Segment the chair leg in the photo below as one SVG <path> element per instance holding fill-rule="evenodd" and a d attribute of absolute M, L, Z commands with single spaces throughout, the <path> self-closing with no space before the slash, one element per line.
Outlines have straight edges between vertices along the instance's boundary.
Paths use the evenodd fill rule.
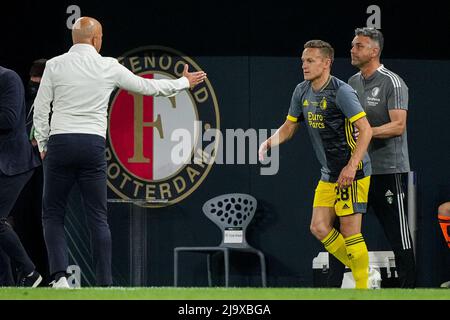
<path fill-rule="evenodd" d="M 224 252 L 224 257 L 225 275 L 225 287 L 228 287 L 229 285 L 229 253 L 227 249 L 225 249 Z"/>
<path fill-rule="evenodd" d="M 174 251 L 174 287 L 177 287 L 178 285 L 178 251 Z"/>
<path fill-rule="evenodd" d="M 260 259 L 261 271 L 262 287 L 266 287 L 267 283 L 266 282 L 266 268 L 264 256 L 263 254 L 259 252 L 258 254 Z"/>
<path fill-rule="evenodd" d="M 208 286 L 210 287 L 212 286 L 212 282 L 211 267 L 211 254 L 209 253 L 207 253 L 207 268 L 208 282 Z"/>

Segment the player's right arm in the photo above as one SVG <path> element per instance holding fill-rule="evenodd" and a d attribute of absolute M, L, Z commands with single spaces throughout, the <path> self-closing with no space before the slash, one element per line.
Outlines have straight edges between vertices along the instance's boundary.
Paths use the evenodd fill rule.
<path fill-rule="evenodd" d="M 273 135 L 261 144 L 258 153 L 260 162 L 264 160 L 264 156 L 269 149 L 273 147 L 277 146 L 291 139 L 297 130 L 299 126 L 299 122 L 303 120 L 302 108 L 301 104 L 302 82 L 295 89 L 292 95 L 291 102 L 286 121 L 283 124 Z"/>
<path fill-rule="evenodd" d="M 48 141 L 50 133 L 50 122 L 49 122 L 51 110 L 51 104 L 54 99 L 54 87 L 52 79 L 53 69 L 54 64 L 50 61 L 48 61 L 45 68 L 34 103 L 33 125 L 34 127 L 34 136 L 38 144 L 38 148 L 40 152 L 41 159 L 44 159 L 46 154 Z"/>
<path fill-rule="evenodd" d="M 263 161 L 265 153 L 271 148 L 279 145 L 291 139 L 297 130 L 299 126 L 299 122 L 294 122 L 288 119 L 287 119 L 281 127 L 279 127 L 277 131 L 270 137 L 262 143 L 259 149 L 259 161 Z"/>

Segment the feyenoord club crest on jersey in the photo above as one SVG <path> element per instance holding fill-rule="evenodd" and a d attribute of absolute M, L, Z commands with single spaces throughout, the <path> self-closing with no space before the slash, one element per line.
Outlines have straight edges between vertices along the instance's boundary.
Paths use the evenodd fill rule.
<path fill-rule="evenodd" d="M 108 137 L 106 154 L 108 162 L 108 187 L 120 198 L 126 200 L 143 200 L 140 205 L 148 207 L 159 207 L 178 203 L 194 192 L 202 183 L 211 169 L 214 159 L 216 147 L 212 150 L 206 146 L 213 144 L 217 146 L 219 141 L 216 135 L 209 142 L 202 139 L 206 131 L 217 132 L 220 128 L 219 108 L 215 94 L 210 82 L 207 80 L 191 90 L 185 90 L 172 97 L 162 97 L 144 96 L 117 88 L 111 95 L 108 112 Z M 156 46 L 150 46 L 129 51 L 117 60 L 135 74 L 148 79 L 176 79 L 182 76 L 184 64 L 188 64 L 190 72 L 202 70 L 195 61 L 173 49 Z M 189 153 L 182 154 L 182 150 L 186 151 L 186 145 Z M 184 159 L 180 162 L 180 155 Z"/>

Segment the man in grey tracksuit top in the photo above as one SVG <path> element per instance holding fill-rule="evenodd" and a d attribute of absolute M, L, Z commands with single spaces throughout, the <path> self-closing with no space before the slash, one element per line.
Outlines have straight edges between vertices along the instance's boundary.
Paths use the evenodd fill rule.
<path fill-rule="evenodd" d="M 379 30 L 372 28 L 357 28 L 355 32 L 351 50 L 352 64 L 361 70 L 349 79 L 348 83 L 355 89 L 373 130 L 373 137 L 368 149 L 372 164 L 372 178 L 369 194 L 368 207 L 372 207 L 383 229 L 395 255 L 396 266 L 399 280 L 399 287 L 411 288 L 415 286 L 415 261 L 412 244 L 412 240 L 407 219 L 407 205 L 405 181 L 410 168 L 407 141 L 406 122 L 408 106 L 408 88 L 403 80 L 396 74 L 384 67 L 380 62 L 380 55 L 383 48 L 383 35 Z M 331 261 L 329 268 L 333 269 L 335 261 Z M 338 271 L 338 278 L 342 279 Z"/>

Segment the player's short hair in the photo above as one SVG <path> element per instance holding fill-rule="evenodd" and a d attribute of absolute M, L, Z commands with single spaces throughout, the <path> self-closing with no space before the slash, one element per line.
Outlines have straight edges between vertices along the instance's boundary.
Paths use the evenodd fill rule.
<path fill-rule="evenodd" d="M 362 27 L 364 28 L 359 28 L 355 29 L 355 36 L 364 36 L 368 37 L 372 40 L 377 43 L 377 44 L 380 49 L 380 56 L 384 46 L 384 38 L 382 33 L 378 29 L 371 27 Z"/>
<path fill-rule="evenodd" d="M 37 59 L 39 60 L 35 60 L 32 65 L 30 71 L 30 77 L 42 77 L 45 67 L 47 60 L 48 59 Z"/>
<path fill-rule="evenodd" d="M 307 41 L 304 45 L 304 49 L 309 48 L 318 48 L 323 56 L 330 59 L 333 64 L 334 58 L 334 50 L 332 46 L 329 43 L 322 40 L 309 40 L 311 41 Z"/>

